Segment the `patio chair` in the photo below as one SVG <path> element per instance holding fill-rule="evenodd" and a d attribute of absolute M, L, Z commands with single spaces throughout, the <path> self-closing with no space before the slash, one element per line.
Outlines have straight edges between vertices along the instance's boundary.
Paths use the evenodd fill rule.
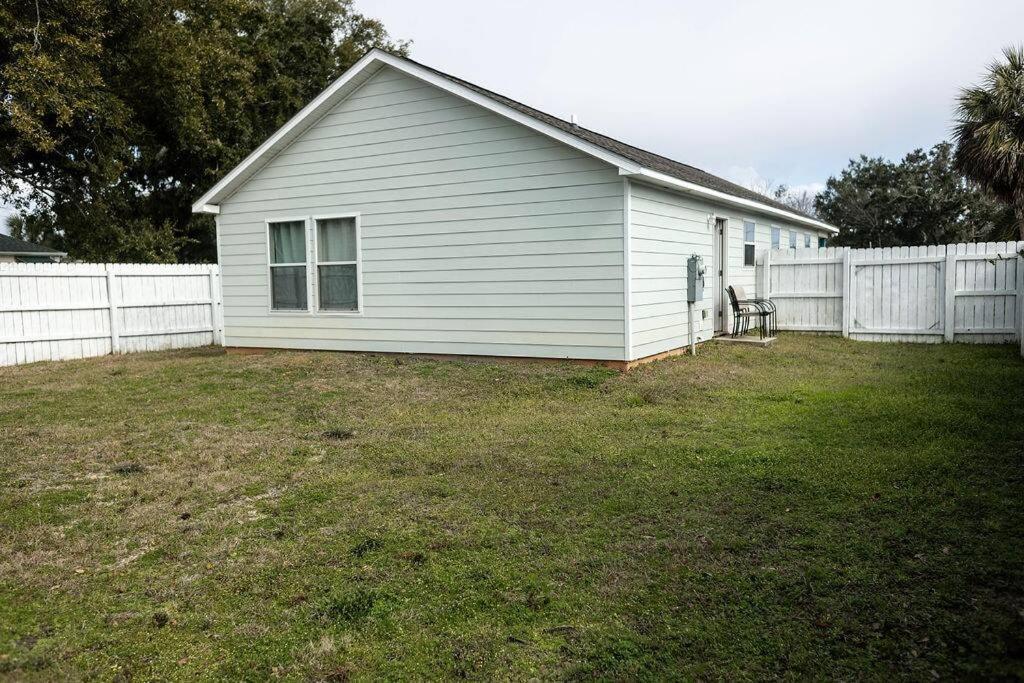
<path fill-rule="evenodd" d="M 768 316 L 766 332 L 767 336 L 776 336 L 778 332 L 777 321 L 777 308 L 773 301 L 769 299 L 759 298 L 755 297 L 751 298 L 746 296 L 745 289 L 741 286 L 735 286 L 734 290 L 740 305 L 752 305 L 765 311 L 769 314 Z"/>
<path fill-rule="evenodd" d="M 755 300 L 744 299 L 744 291 L 742 287 L 729 286 L 726 290 L 729 296 L 733 316 L 732 337 L 744 335 L 750 330 L 750 323 L 751 319 L 757 319 L 761 340 L 768 336 L 767 331 L 772 312 Z"/>

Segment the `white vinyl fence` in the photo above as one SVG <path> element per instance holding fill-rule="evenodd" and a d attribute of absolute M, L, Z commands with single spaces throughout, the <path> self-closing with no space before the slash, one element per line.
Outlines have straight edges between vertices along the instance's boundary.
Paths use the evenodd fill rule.
<path fill-rule="evenodd" d="M 34 264 L 0 264 L 0 366 L 121 353 L 222 344 L 223 324 L 219 267 L 212 265 L 89 264 Z"/>
<path fill-rule="evenodd" d="M 856 339 L 878 341 L 1008 343 L 1024 340 L 1024 242 L 986 243 L 864 249 L 836 248 L 773 250 L 765 252 L 758 277 L 758 293 L 776 302 L 780 329 L 838 333 Z"/>

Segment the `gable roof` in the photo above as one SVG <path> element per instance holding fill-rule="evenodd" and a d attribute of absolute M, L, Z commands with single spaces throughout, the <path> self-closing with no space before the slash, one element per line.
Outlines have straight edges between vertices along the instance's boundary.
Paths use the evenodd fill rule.
<path fill-rule="evenodd" d="M 44 246 L 11 237 L 7 235 L 0 234 L 0 254 L 31 255 L 62 256 L 66 256 L 66 253 Z"/>
<path fill-rule="evenodd" d="M 317 121 L 321 117 L 385 65 L 436 86 L 618 167 L 621 175 L 773 215 L 795 223 L 838 234 L 836 228 L 774 200 L 697 168 L 639 148 L 569 122 L 474 84 L 409 59 L 375 49 L 369 52 L 201 197 L 191 208 L 197 213 L 219 213 L 218 203 L 228 197 L 261 167 Z"/>
<path fill-rule="evenodd" d="M 441 76 L 534 118 L 637 163 L 642 166 L 688 182 L 787 211 L 812 219 L 813 217 L 751 190 L 694 167 L 628 144 L 600 133 L 569 122 L 459 78 L 405 58 L 410 61 Z"/>

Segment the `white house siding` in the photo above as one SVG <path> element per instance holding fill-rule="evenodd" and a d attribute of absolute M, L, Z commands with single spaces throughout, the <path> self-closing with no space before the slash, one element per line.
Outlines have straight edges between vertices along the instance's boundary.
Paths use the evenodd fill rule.
<path fill-rule="evenodd" d="M 707 202 L 688 195 L 638 183 L 630 182 L 630 291 L 631 358 L 636 359 L 683 347 L 689 343 L 688 319 L 685 295 L 685 271 L 687 258 L 694 253 L 701 255 L 708 269 L 703 301 L 694 305 L 695 325 L 699 342 L 714 335 L 712 269 L 713 265 L 711 216 L 727 219 L 728 236 L 724 285 L 742 285 L 751 296 L 756 292 L 756 268 L 744 264 L 744 221 L 754 221 L 756 253 L 758 261 L 770 244 L 772 226 L 780 228 L 783 247 L 787 244 L 789 230 L 797 231 L 802 242 L 803 234 L 811 234 L 815 245 L 819 236 L 828 236 L 823 232 L 797 226 L 756 213 L 742 211 L 730 206 Z M 723 310 L 726 327 L 731 323 L 730 312 Z"/>
<path fill-rule="evenodd" d="M 218 230 L 223 282 L 225 339 L 228 346 L 607 359 L 624 359 L 624 310 L 623 185 L 613 167 L 398 72 L 384 68 L 259 171 L 219 207 Z M 269 312 L 268 304 L 266 219 L 361 213 L 363 314 L 344 316 Z"/>

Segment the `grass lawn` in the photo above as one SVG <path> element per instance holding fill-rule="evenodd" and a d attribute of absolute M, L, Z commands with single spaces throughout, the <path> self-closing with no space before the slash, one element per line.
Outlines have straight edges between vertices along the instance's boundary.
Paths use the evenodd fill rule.
<path fill-rule="evenodd" d="M 852 678 L 1015 677 L 1024 674 L 1024 364 L 1012 347 L 887 345 L 788 335 L 770 350 L 717 345 L 623 375 L 566 364 L 482 363 L 311 353 L 227 357 L 206 349 L 0 369 L 0 671 L 11 678 L 323 679 L 425 677 L 519 678 Z"/>

